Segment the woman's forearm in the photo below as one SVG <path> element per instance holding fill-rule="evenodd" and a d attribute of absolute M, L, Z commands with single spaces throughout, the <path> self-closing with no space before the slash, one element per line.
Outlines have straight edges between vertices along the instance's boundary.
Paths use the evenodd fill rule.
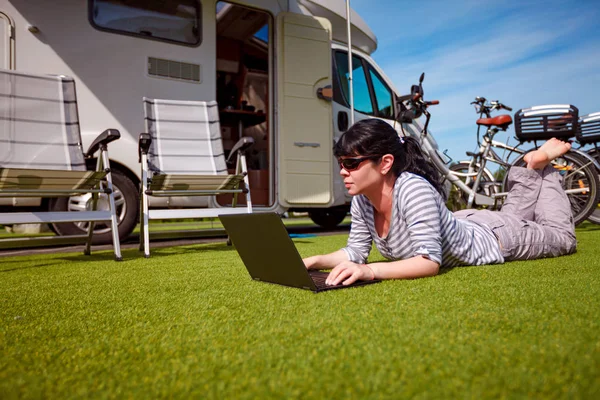
<path fill-rule="evenodd" d="M 368 264 L 368 265 L 374 273 L 376 279 L 411 279 L 434 276 L 438 274 L 439 270 L 439 264 L 436 262 L 421 256 L 416 256 L 409 259 L 389 262 L 381 262 Z"/>
<path fill-rule="evenodd" d="M 314 256 L 303 259 L 307 269 L 326 269 L 333 268 L 344 261 L 348 261 L 348 257 L 345 251 L 341 250 L 335 252 L 327 254 Z"/>

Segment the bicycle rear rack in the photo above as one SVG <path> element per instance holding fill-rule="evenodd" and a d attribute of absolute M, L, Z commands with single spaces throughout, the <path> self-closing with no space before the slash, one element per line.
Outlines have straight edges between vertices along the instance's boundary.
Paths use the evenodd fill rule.
<path fill-rule="evenodd" d="M 547 140 L 554 138 L 565 140 L 576 136 L 578 131 L 578 108 L 572 105 L 543 105 L 519 110 L 515 114 L 515 131 L 517 137 L 521 142 L 543 140 Z"/>

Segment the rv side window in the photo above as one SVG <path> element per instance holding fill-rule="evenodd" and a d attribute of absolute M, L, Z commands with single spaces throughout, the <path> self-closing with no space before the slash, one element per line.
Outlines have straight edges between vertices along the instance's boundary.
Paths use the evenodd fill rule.
<path fill-rule="evenodd" d="M 199 45 L 201 40 L 201 8 L 199 0 L 175 0 L 171 1 L 157 0 L 89 0 L 89 19 L 92 25 L 98 29 L 118 33 L 194 46 Z"/>
<path fill-rule="evenodd" d="M 378 112 L 378 117 L 389 118 L 393 118 L 393 113 L 392 92 L 383 81 L 378 74 L 373 68 L 369 67 L 369 71 L 377 104 Z"/>
<path fill-rule="evenodd" d="M 374 111 L 364 67 L 361 58 L 353 56 L 353 87 L 354 107 L 356 111 L 370 115 L 374 115 Z M 349 106 L 349 93 L 348 82 L 349 78 L 348 65 L 348 53 L 336 52 L 335 55 L 337 69 L 337 73 L 339 78 L 341 90 L 345 101 Z"/>

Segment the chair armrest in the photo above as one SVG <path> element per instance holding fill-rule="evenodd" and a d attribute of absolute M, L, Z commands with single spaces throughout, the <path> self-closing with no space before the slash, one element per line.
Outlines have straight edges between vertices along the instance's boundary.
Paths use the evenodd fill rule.
<path fill-rule="evenodd" d="M 227 158 L 226 162 L 229 162 L 231 158 L 234 154 L 239 153 L 243 154 L 255 143 L 254 138 L 250 137 L 243 137 L 239 139 L 239 140 L 232 148 L 228 158 Z"/>
<path fill-rule="evenodd" d="M 139 137 L 138 146 L 138 162 L 141 162 L 141 155 L 144 154 L 148 154 L 149 149 L 152 142 L 152 140 L 150 134 L 146 133 L 140 133 Z"/>
<path fill-rule="evenodd" d="M 121 136 L 119 131 L 115 129 L 107 129 L 98 136 L 93 142 L 90 146 L 85 156 L 88 157 L 92 157 L 95 152 L 102 147 L 106 148 L 106 145 L 111 142 L 120 138 Z"/>

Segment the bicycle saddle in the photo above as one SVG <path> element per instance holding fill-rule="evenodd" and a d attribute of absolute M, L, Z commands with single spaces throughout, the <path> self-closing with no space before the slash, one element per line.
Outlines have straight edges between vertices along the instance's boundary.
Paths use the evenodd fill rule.
<path fill-rule="evenodd" d="M 476 121 L 477 124 L 489 127 L 496 126 L 504 130 L 508 128 L 513 122 L 511 115 L 501 115 L 491 118 L 481 118 Z"/>

